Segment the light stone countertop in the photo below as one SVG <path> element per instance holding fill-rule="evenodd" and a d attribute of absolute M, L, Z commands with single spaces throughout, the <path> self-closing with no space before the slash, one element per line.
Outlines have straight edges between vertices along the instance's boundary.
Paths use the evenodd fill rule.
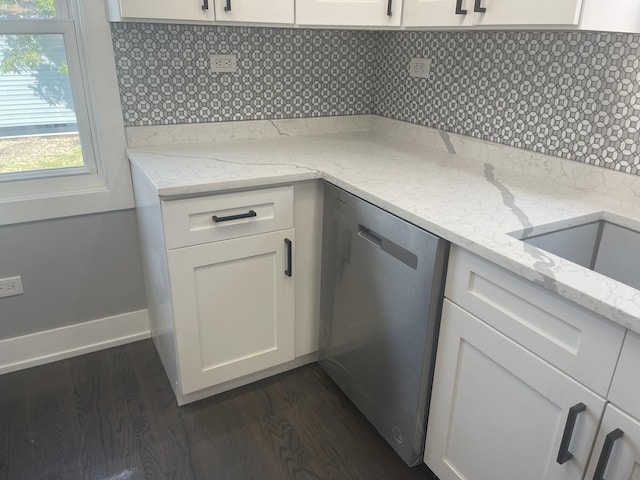
<path fill-rule="evenodd" d="M 640 231 L 640 178 L 528 151 L 502 146 L 375 116 L 359 116 L 316 119 L 239 122 L 193 126 L 139 127 L 128 129 L 128 155 L 133 165 L 142 171 L 163 199 L 322 178 L 457 245 L 485 258 L 625 327 L 640 333 L 640 291 L 517 240 L 508 233 L 523 231 L 538 233 L 604 218 Z"/>

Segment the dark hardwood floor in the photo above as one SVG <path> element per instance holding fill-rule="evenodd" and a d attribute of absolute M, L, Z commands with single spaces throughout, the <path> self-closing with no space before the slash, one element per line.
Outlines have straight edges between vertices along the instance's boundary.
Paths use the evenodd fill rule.
<path fill-rule="evenodd" d="M 371 480 L 434 479 L 426 467 L 407 468 L 364 418 L 317 365 L 308 366 L 183 407 L 177 406 L 151 341 L 147 340 L 75 358 L 0 376 L 0 479 L 11 480 L 60 479 L 124 480 L 133 479 L 213 479 L 217 480 L 274 479 L 316 480 L 361 479 Z"/>

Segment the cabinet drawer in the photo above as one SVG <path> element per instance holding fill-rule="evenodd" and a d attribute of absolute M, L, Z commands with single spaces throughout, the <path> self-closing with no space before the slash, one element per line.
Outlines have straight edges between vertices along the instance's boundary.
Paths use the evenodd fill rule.
<path fill-rule="evenodd" d="M 231 193 L 205 197 L 164 201 L 162 206 L 167 248 L 170 249 L 228 239 L 293 228 L 293 187 L 288 186 L 266 189 Z M 241 218 L 228 219 L 237 216 Z"/>
<path fill-rule="evenodd" d="M 638 368 L 640 365 L 640 335 L 629 331 L 626 336 L 609 395 L 609 400 L 636 418 L 640 420 L 640 381 L 638 375 Z"/>
<path fill-rule="evenodd" d="M 445 296 L 545 360 L 568 374 L 601 395 L 606 396 L 613 374 L 624 337 L 624 329 L 546 289 L 459 248 L 453 248 L 451 252 Z"/>

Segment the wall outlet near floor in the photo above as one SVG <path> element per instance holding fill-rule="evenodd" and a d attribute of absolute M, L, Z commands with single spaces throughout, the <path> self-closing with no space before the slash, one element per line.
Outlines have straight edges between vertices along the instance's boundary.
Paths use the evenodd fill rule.
<path fill-rule="evenodd" d="M 211 72 L 216 73 L 232 73 L 237 72 L 237 59 L 236 55 L 226 55 L 212 54 L 210 58 L 211 58 L 210 63 Z"/>
<path fill-rule="evenodd" d="M 424 78 L 428 78 L 430 73 L 431 63 L 431 59 L 419 58 L 411 58 L 409 66 L 409 75 L 413 77 Z"/>
<path fill-rule="evenodd" d="M 19 276 L 0 279 L 0 298 L 12 296 L 19 295 L 24 293 L 23 288 L 22 281 L 20 276 Z"/>

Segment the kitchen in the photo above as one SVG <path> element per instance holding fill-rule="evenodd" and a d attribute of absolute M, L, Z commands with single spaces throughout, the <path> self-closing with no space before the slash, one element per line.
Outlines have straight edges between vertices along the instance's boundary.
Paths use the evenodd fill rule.
<path fill-rule="evenodd" d="M 633 204 L 637 168 L 635 118 L 638 37 L 633 34 L 592 32 L 540 32 L 323 30 L 162 24 L 114 23 L 111 28 L 122 106 L 120 120 L 129 130 L 129 146 L 136 149 L 144 144 L 132 144 L 136 133 L 151 146 L 150 138 L 183 138 L 179 132 L 161 126 L 199 122 L 272 119 L 278 129 L 293 136 L 296 131 L 324 131 L 337 135 L 367 129 L 372 123 L 377 130 L 397 133 L 441 149 L 489 159 L 496 165 L 514 163 L 519 170 L 539 177 L 529 183 L 551 194 L 560 187 L 544 175 L 583 189 L 580 198 L 589 188 L 610 196 L 607 184 L 595 182 L 575 160 L 609 169 L 599 169 L 620 194 L 630 193 L 620 201 Z M 9 340 L 75 323 L 146 310 L 132 201 L 127 210 L 28 223 L 14 222 L 1 228 L 3 257 L 8 259 L 7 276 L 24 275 L 25 295 L 2 300 L 3 318 L 12 318 L 1 337 Z M 450 232 L 457 220 L 459 245 L 470 247 L 465 241 L 467 217 L 483 213 L 473 195 L 475 170 L 484 179 L 484 164 L 470 164 L 451 173 L 450 185 L 457 181 L 469 210 L 458 211 L 454 218 L 437 218 L 452 227 L 439 233 L 456 243 Z M 381 185 L 368 199 L 389 210 L 432 231 L 438 225 L 418 219 L 420 206 L 409 203 L 393 206 L 399 195 Z M 332 151 L 323 162 L 306 166 L 353 185 L 364 176 L 362 165 L 349 172 L 331 171 L 328 166 L 340 152 Z M 238 74 L 210 74 L 208 55 L 237 53 Z M 532 226 L 545 225 L 553 218 L 542 212 L 532 217 L 530 205 L 547 201 L 529 191 L 526 206 L 516 197 L 516 207 L 525 208 Z M 431 76 L 425 80 L 408 76 L 410 58 L 431 58 Z M 561 193 L 552 208 L 584 215 L 586 211 L 571 194 Z M 483 195 L 503 202 L 499 184 L 511 187 L 500 170 Z M 278 119 L 330 116 L 355 116 L 335 122 L 296 124 Z M 225 131 L 204 132 L 200 137 L 225 139 L 242 134 L 234 123 Z M 52 295 L 44 281 L 61 275 L 72 284 Z M 349 154 L 372 153 L 371 170 L 384 168 L 385 162 L 357 142 Z M 250 124 L 250 135 L 266 138 L 275 133 L 274 125 Z M 385 151 L 391 162 L 406 165 L 393 156 L 407 156 L 399 142 Z M 504 232 L 513 232 L 523 225 L 504 216 Z M 442 131 L 434 135 L 412 127 L 424 124 Z M 144 328 L 120 334 L 131 339 L 144 334 Z M 301 168 L 288 168 L 284 160 L 281 173 L 284 177 Z M 505 259 L 496 254 L 488 258 L 506 268 Z M 455 134 L 463 134 L 496 143 L 481 143 Z M 495 144 L 522 148 L 504 153 Z M 408 122 L 405 131 L 388 119 Z M 106 272 L 97 278 L 86 273 L 92 271 Z M 629 9 L 624 21 L 636 19 Z M 571 285 L 575 278 L 568 277 L 562 283 Z M 516 151 L 522 163 L 511 159 Z M 30 288 L 37 279 L 40 290 Z M 434 169 L 429 176 L 444 175 Z M 438 184 L 428 185 L 437 194 Z M 536 157 L 534 152 L 553 155 Z M 608 170 L 621 170 L 630 176 Z M 12 358 L 2 364 L 16 363 Z"/>

